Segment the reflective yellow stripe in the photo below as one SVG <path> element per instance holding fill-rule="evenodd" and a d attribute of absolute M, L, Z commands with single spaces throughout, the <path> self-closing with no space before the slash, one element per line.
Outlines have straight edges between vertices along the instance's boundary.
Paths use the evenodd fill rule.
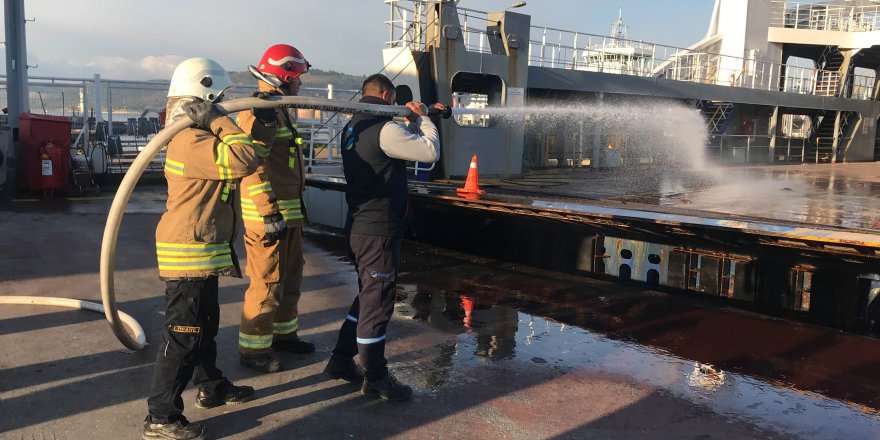
<path fill-rule="evenodd" d="M 240 143 L 241 144 L 252 145 L 253 141 L 252 137 L 246 134 L 243 133 L 239 134 L 232 134 L 226 135 L 221 138 L 221 141 L 226 144 Z"/>
<path fill-rule="evenodd" d="M 257 184 L 253 185 L 249 185 L 247 188 L 249 196 L 253 197 L 260 194 L 272 191 L 271 186 L 269 182 L 264 182 Z"/>
<path fill-rule="evenodd" d="M 303 139 L 304 138 L 298 137 L 295 138 L 295 143 L 298 145 L 303 145 L 304 142 Z"/>
<path fill-rule="evenodd" d="M 228 180 L 232 178 L 232 173 L 229 167 L 229 145 L 223 142 L 219 142 L 217 145 L 217 157 L 215 161 L 218 166 L 219 173 L 221 180 Z"/>
<path fill-rule="evenodd" d="M 185 271 L 222 268 L 232 266 L 232 252 L 228 244 L 201 243 L 187 244 L 156 242 L 156 250 L 159 269 L 169 271 Z"/>
<path fill-rule="evenodd" d="M 248 348 L 258 349 L 271 347 L 272 343 L 273 337 L 272 335 L 250 335 L 239 331 L 239 344 L 241 347 Z"/>
<path fill-rule="evenodd" d="M 289 127 L 283 127 L 279 129 L 278 130 L 276 134 L 276 139 L 283 138 L 289 138 L 293 136 L 293 134 Z"/>
<path fill-rule="evenodd" d="M 289 334 L 298 331 L 298 319 L 293 319 L 293 320 L 286 322 L 273 322 L 273 330 L 274 334 Z"/>
<path fill-rule="evenodd" d="M 301 205 L 301 199 L 279 199 L 277 202 L 279 208 L 299 208 Z"/>
<path fill-rule="evenodd" d="M 227 268 L 233 266 L 230 259 L 230 263 L 216 264 L 191 265 L 184 267 L 172 266 L 165 264 L 159 264 L 157 268 L 161 271 L 186 271 L 203 270 L 222 269 Z"/>
<path fill-rule="evenodd" d="M 226 254 L 222 256 L 212 257 L 186 258 L 178 258 L 162 257 L 158 258 L 158 265 L 160 270 L 173 271 L 204 270 L 202 269 L 218 269 L 233 266 L 231 254 Z"/>
<path fill-rule="evenodd" d="M 259 150 L 264 147 L 255 146 L 251 137 L 246 134 L 231 134 L 222 137 L 221 141 L 217 146 L 217 157 L 216 162 L 218 167 L 220 178 L 224 180 L 232 179 L 233 173 L 229 166 L 230 156 L 230 144 L 235 143 L 248 145 L 254 148 L 258 155 L 264 153 Z"/>
<path fill-rule="evenodd" d="M 253 145 L 254 149 L 256 153 L 259 157 L 264 158 L 269 155 L 269 149 L 264 142 L 254 140 Z"/>
<path fill-rule="evenodd" d="M 158 256 L 158 261 L 163 264 L 174 266 L 205 265 L 206 264 L 232 264 L 231 253 L 224 254 L 213 256 Z"/>
<path fill-rule="evenodd" d="M 221 193 L 221 199 L 224 203 L 228 201 L 230 192 L 229 187 L 224 185 L 224 186 Z"/>
<path fill-rule="evenodd" d="M 280 212 L 286 221 L 293 220 L 303 219 L 304 217 L 301 209 L 302 205 L 301 199 L 279 199 L 277 202 Z"/>
<path fill-rule="evenodd" d="M 282 199 L 278 200 L 279 212 L 281 213 L 285 220 L 295 220 L 304 218 L 301 208 L 302 208 L 302 203 L 300 199 Z"/>
<path fill-rule="evenodd" d="M 207 252 L 214 252 L 224 250 L 229 250 L 229 245 L 226 243 L 198 243 L 184 244 L 178 243 L 158 242 L 156 243 L 157 249 L 166 250 L 178 250 L 186 252 L 192 252 L 198 251 Z"/>
<path fill-rule="evenodd" d="M 248 198 L 242 197 L 241 200 L 241 212 L 243 220 L 255 221 L 262 223 L 263 221 L 263 217 L 259 215 L 254 201 Z"/>
<path fill-rule="evenodd" d="M 165 172 L 172 174 L 183 176 L 184 174 L 184 165 L 183 163 L 172 160 L 166 158 L 165 165 Z"/>

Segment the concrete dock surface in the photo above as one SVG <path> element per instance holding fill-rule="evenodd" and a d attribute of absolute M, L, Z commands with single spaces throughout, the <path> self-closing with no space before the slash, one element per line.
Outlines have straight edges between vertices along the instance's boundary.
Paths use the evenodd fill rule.
<path fill-rule="evenodd" d="M 406 241 L 395 315 L 389 329 L 388 356 L 393 373 L 417 391 L 411 402 L 393 403 L 363 397 L 358 386 L 326 378 L 321 373 L 357 287 L 354 271 L 345 255 L 343 238 L 328 231 L 310 230 L 306 236 L 306 263 L 300 319 L 301 337 L 317 344 L 316 354 L 281 355 L 286 371 L 263 375 L 238 366 L 237 333 L 246 279 L 221 278 L 221 329 L 217 338 L 220 368 L 236 383 L 253 386 L 258 392 L 250 403 L 204 410 L 194 407 L 195 389 L 184 392 L 187 418 L 205 424 L 216 439 L 453 439 L 476 438 L 523 439 L 742 439 L 856 439 L 880 438 L 880 341 L 789 321 L 768 318 L 689 298 L 647 291 L 643 287 L 610 283 L 518 266 Z M 119 239 L 116 280 L 118 306 L 141 322 L 151 345 L 139 352 L 129 352 L 114 337 L 101 314 L 39 306 L 3 306 L 0 310 L 0 439 L 107 439 L 140 438 L 164 305 L 154 256 L 154 230 L 164 206 L 164 186 L 139 188 L 128 210 Z M 93 198 L 3 201 L 0 210 L 0 295 L 60 296 L 100 302 L 98 267 L 101 236 L 112 195 Z"/>

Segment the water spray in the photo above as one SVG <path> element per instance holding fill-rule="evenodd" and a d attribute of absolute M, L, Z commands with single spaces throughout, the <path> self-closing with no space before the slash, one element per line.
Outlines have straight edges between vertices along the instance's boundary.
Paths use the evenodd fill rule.
<path fill-rule="evenodd" d="M 112 330 L 121 343 L 131 350 L 140 350 L 147 344 L 142 327 L 138 323 L 126 315 L 121 318 L 117 306 L 114 285 L 114 277 L 117 241 L 123 215 L 136 183 L 157 153 L 170 142 L 173 137 L 182 130 L 193 125 L 192 121 L 187 118 L 182 118 L 162 130 L 146 145 L 133 162 L 123 178 L 117 190 L 108 215 L 103 237 L 100 262 L 100 276 L 103 311 Z M 243 98 L 217 104 L 220 110 L 226 114 L 253 108 L 260 109 L 286 107 L 390 117 L 403 117 L 411 113 L 407 107 L 361 103 L 310 97 L 288 96 L 275 96 L 264 99 L 254 98 Z"/>

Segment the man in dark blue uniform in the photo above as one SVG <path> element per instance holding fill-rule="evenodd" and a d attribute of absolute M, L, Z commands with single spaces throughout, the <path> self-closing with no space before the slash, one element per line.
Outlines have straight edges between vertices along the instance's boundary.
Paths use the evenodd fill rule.
<path fill-rule="evenodd" d="M 427 117 L 427 108 L 419 102 L 409 102 L 410 114 L 402 124 L 387 117 L 355 115 L 345 128 L 342 140 L 343 167 L 346 180 L 346 198 L 349 208 L 346 230 L 349 234 L 349 243 L 358 275 L 360 289 L 341 328 L 336 346 L 324 372 L 332 378 L 355 382 L 363 379 L 362 394 L 390 400 L 406 400 L 412 396 L 412 388 L 400 383 L 389 373 L 384 352 L 387 327 L 393 312 L 401 242 L 408 210 L 406 161 L 433 163 L 439 159 L 439 138 L 437 128 Z M 383 74 L 369 76 L 363 83 L 361 103 L 389 105 L 395 102 L 396 94 L 392 82 Z M 360 357 L 363 375 L 352 360 L 357 353 Z"/>

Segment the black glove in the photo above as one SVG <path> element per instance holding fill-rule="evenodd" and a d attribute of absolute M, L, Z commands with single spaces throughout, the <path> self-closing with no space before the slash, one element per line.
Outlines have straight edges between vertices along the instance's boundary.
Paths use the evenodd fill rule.
<path fill-rule="evenodd" d="M 217 118 L 224 116 L 216 106 L 214 103 L 197 98 L 196 100 L 191 103 L 185 104 L 183 108 L 186 113 L 195 123 L 197 127 L 211 132 L 211 123 Z"/>
<path fill-rule="evenodd" d="M 265 126 L 275 126 L 277 122 L 276 108 L 252 108 L 251 110 L 258 122 L 259 122 Z M 281 93 L 274 91 L 261 91 L 253 93 L 253 97 L 261 99 L 266 99 L 273 96 L 280 96 Z"/>
<path fill-rule="evenodd" d="M 264 232 L 265 230 L 264 240 L 268 242 L 271 245 L 284 238 L 288 232 L 288 228 L 285 219 L 281 213 L 275 213 L 264 217 Z"/>

